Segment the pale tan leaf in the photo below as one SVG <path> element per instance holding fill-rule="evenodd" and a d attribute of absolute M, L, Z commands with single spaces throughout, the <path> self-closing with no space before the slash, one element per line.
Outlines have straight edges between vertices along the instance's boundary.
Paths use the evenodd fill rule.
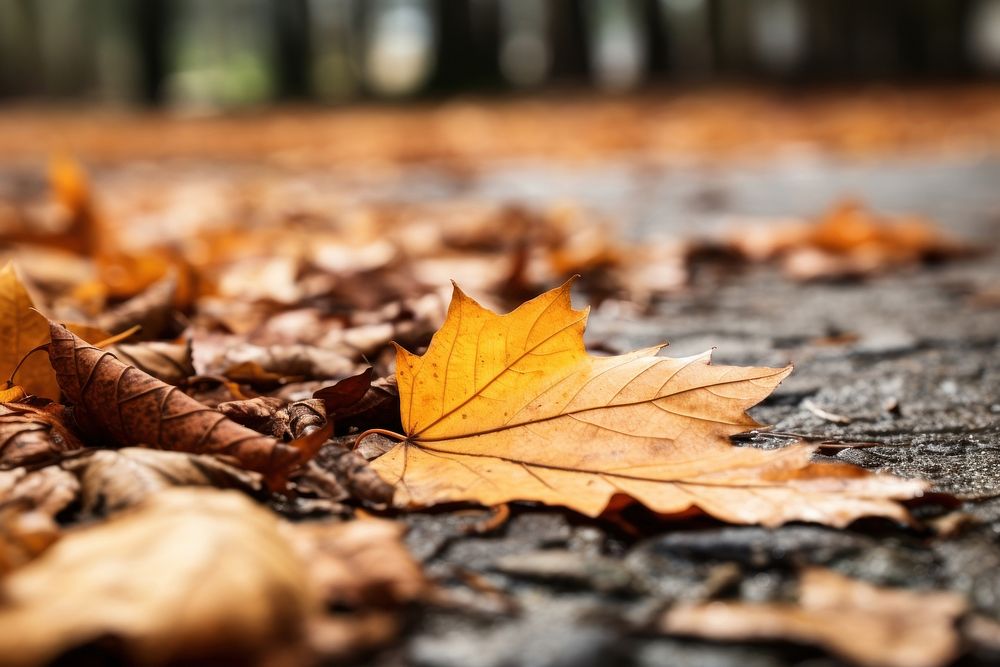
<path fill-rule="evenodd" d="M 279 533 L 277 519 L 239 493 L 199 489 L 174 489 L 155 495 L 141 506 L 104 523 L 72 531 L 36 560 L 10 574 L 0 585 L 0 628 L 0 653 L 6 666 L 44 665 L 66 651 L 109 635 L 119 638 L 126 658 L 133 664 L 162 664 L 197 660 L 260 665 L 267 656 L 301 647 L 307 620 L 318 610 L 301 562 Z"/>
<path fill-rule="evenodd" d="M 76 498 L 79 492 L 79 483 L 72 474 L 53 466 L 30 473 L 23 468 L 10 471 L 0 471 L 0 575 L 24 564 L 41 553 L 59 538 L 61 531 L 55 516 L 66 509 Z"/>
<path fill-rule="evenodd" d="M 804 573 L 801 582 L 798 603 L 755 604 L 738 602 L 713 602 L 673 607 L 661 620 L 661 629 L 671 634 L 688 635 L 717 640 L 747 640 L 780 639 L 819 645 L 853 663 L 867 667 L 938 667 L 949 663 L 957 654 L 959 646 L 955 623 L 967 606 L 959 595 L 943 592 L 921 592 L 877 587 L 824 569 L 812 569 Z"/>
<path fill-rule="evenodd" d="M 80 482 L 80 509 L 86 514 L 110 514 L 138 504 L 153 494 L 172 487 L 197 486 L 240 490 L 250 495 L 260 492 L 263 487 L 262 475 L 229 464 L 214 456 L 158 450 L 138 447 L 128 447 L 116 450 L 91 450 L 62 462 L 60 467 L 75 474 Z"/>

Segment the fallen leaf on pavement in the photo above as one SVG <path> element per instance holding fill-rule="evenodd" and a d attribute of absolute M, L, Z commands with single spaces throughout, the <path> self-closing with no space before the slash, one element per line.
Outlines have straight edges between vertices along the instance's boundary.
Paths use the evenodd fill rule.
<path fill-rule="evenodd" d="M 939 667 L 949 663 L 958 655 L 959 643 L 955 624 L 967 606 L 961 595 L 943 592 L 924 592 L 883 588 L 848 578 L 829 570 L 816 568 L 806 571 L 801 578 L 798 603 L 771 603 L 715 602 L 676 606 L 665 613 L 660 624 L 662 630 L 671 634 L 693 636 L 716 640 L 784 640 L 818 645 L 853 663 L 867 667 Z"/>
<path fill-rule="evenodd" d="M 793 445 L 774 451 L 733 447 L 727 437 L 759 426 L 744 412 L 767 396 L 792 369 L 750 368 L 711 365 L 709 353 L 678 359 L 655 356 L 660 346 L 613 357 L 590 357 L 582 344 L 587 312 L 570 308 L 570 286 L 569 282 L 501 316 L 486 310 L 456 287 L 446 322 L 422 357 L 397 347 L 397 373 L 403 428 L 402 442 L 372 463 L 373 468 L 396 487 L 396 506 L 419 507 L 462 500 L 494 505 L 518 499 L 565 506 L 594 517 L 602 513 L 615 495 L 632 498 L 662 514 L 677 514 L 695 507 L 725 521 L 774 525 L 797 519 L 842 526 L 863 515 L 879 515 L 906 522 L 908 514 L 895 500 L 919 496 L 926 487 L 923 482 L 873 474 L 846 464 L 810 463 L 813 446 Z"/>

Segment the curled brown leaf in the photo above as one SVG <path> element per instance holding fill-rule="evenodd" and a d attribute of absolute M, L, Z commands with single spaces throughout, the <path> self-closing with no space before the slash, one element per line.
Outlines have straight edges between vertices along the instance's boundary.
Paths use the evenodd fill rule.
<path fill-rule="evenodd" d="M 310 434 L 301 440 L 286 444 L 237 424 L 223 414 L 196 401 L 178 390 L 86 343 L 61 326 L 52 323 L 49 354 L 63 393 L 72 404 L 75 421 L 85 433 L 106 438 L 119 445 L 143 444 L 155 448 L 186 452 L 218 454 L 235 457 L 245 468 L 264 473 L 273 486 L 282 487 L 289 472 L 311 458 L 326 439 L 328 428 Z"/>

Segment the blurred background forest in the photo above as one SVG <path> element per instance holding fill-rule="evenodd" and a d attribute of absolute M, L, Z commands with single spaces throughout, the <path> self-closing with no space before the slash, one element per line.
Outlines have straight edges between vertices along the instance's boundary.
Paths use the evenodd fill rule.
<path fill-rule="evenodd" d="M 3 0 L 0 4 L 0 99 L 164 105 L 193 111 L 242 108 L 289 101 L 340 103 L 361 99 L 435 97 L 461 92 L 481 94 L 590 87 L 617 92 L 643 89 L 754 81 L 794 85 L 860 82 L 926 82 L 991 80 L 1000 72 L 1000 0 L 443 0 Z"/>

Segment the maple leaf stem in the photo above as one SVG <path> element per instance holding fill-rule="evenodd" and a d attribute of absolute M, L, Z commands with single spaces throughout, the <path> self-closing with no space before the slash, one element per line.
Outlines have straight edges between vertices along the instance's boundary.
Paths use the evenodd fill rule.
<path fill-rule="evenodd" d="M 8 388 L 12 387 L 14 383 L 13 381 L 15 376 L 25 361 L 33 354 L 41 350 L 48 350 L 50 343 L 44 343 L 33 348 L 24 354 L 11 372 L 6 381 L 6 387 Z"/>
<path fill-rule="evenodd" d="M 376 434 L 384 436 L 397 441 L 403 441 L 407 439 L 407 436 L 385 429 L 373 428 L 365 431 L 358 435 L 352 449 L 357 449 L 361 442 L 368 437 Z"/>

